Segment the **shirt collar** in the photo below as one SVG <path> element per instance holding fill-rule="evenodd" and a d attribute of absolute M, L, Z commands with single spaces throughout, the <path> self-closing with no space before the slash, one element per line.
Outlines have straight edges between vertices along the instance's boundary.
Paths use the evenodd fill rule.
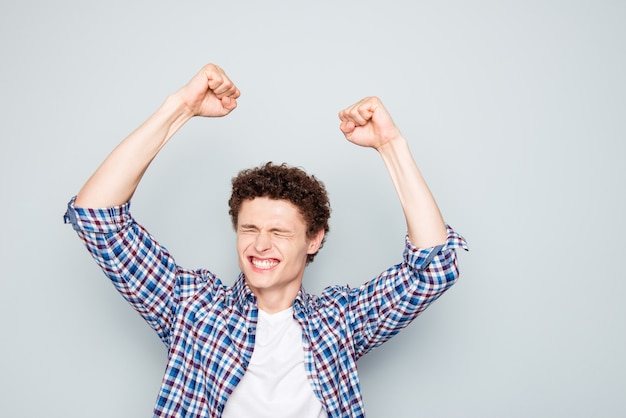
<path fill-rule="evenodd" d="M 243 307 L 249 304 L 257 305 L 256 297 L 247 284 L 243 273 L 240 273 L 233 287 L 234 301 L 236 305 Z M 300 310 L 307 310 L 309 302 L 311 297 L 305 290 L 302 284 L 297 294 L 292 306 L 293 306 Z"/>
<path fill-rule="evenodd" d="M 249 304 L 256 306 L 257 302 L 256 297 L 251 290 L 247 284 L 244 277 L 243 273 L 240 273 L 233 287 L 234 301 L 237 306 L 243 307 Z"/>

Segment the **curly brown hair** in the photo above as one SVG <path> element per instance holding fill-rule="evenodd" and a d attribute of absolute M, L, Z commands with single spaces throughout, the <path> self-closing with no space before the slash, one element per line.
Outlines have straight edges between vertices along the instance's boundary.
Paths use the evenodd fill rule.
<path fill-rule="evenodd" d="M 272 199 L 289 201 L 298 208 L 307 226 L 307 238 L 313 238 L 322 228 L 325 233 L 329 233 L 329 220 L 331 211 L 329 199 L 324 184 L 313 175 L 309 175 L 302 169 L 295 167 L 291 167 L 284 163 L 279 165 L 269 162 L 261 166 L 240 171 L 237 176 L 232 179 L 232 192 L 229 201 L 229 212 L 233 226 L 237 230 L 238 217 L 241 206 L 244 201 L 260 197 L 267 197 Z M 307 264 L 313 261 L 316 254 L 308 254 Z M 325 240 L 325 236 L 320 246 L 320 250 Z"/>

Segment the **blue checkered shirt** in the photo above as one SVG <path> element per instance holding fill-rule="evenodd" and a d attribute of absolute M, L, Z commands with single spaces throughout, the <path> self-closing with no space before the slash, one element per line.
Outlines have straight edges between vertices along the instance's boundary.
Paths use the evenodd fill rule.
<path fill-rule="evenodd" d="M 258 312 L 255 298 L 241 274 L 233 286 L 229 287 L 208 270 L 190 270 L 179 267 L 165 248 L 159 245 L 145 229 L 134 221 L 129 211 L 130 203 L 117 207 L 101 209 L 75 208 L 71 199 L 64 221 L 72 224 L 89 251 L 120 293 L 157 333 L 168 349 L 168 363 L 154 410 L 154 417 L 220 417 L 228 398 L 243 376 L 253 353 Z M 329 417 L 365 417 L 358 377 L 356 361 L 365 354 L 388 340 L 406 326 L 455 282 L 458 276 L 455 248 L 467 248 L 464 239 L 448 227 L 448 238 L 444 245 L 427 249 L 417 249 L 407 238 L 402 263 L 394 266 L 360 287 L 337 286 L 326 288 L 318 297 L 300 290 L 293 304 L 294 319 L 302 326 L 306 373 L 315 394 L 324 407 Z"/>

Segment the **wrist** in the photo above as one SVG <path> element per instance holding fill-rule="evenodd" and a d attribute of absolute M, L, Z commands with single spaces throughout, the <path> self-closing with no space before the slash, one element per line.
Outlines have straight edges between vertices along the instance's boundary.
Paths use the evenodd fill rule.
<path fill-rule="evenodd" d="M 161 107 L 169 113 L 173 115 L 176 119 L 181 118 L 187 120 L 191 119 L 195 115 L 192 109 L 189 105 L 177 91 L 167 96 Z"/>
<path fill-rule="evenodd" d="M 396 135 L 396 136 L 375 148 L 382 157 L 388 156 L 395 155 L 399 153 L 404 153 L 408 152 L 408 141 L 400 134 Z"/>

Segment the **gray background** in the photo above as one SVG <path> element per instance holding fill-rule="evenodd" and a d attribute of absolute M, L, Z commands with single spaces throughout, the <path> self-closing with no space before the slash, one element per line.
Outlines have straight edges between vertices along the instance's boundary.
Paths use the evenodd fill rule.
<path fill-rule="evenodd" d="M 359 284 L 400 259 L 405 225 L 391 183 L 376 152 L 348 144 L 338 129 L 337 111 L 366 95 L 380 96 L 405 134 L 448 222 L 468 239 L 472 251 L 459 255 L 463 279 L 406 331 L 360 361 L 360 376 L 369 417 L 626 417 L 625 275 L 623 265 L 626 114 L 626 6 L 624 1 L 361 1 L 115 1 L 101 2 L 70 0 L 5 2 L 0 5 L 1 175 L 0 416 L 7 417 L 150 417 L 165 363 L 165 349 L 154 334 L 115 292 L 62 219 L 65 205 L 110 150 L 208 61 L 223 66 L 242 90 L 239 108 L 225 120 L 192 120 L 156 159 L 133 201 L 134 214 L 187 267 L 209 267 L 231 283 L 237 272 L 234 243 L 226 206 L 231 177 L 240 169 L 270 160 L 304 167 L 327 182 L 334 210 L 328 243 L 304 277 L 307 289 L 315 293 L 330 283 Z"/>

